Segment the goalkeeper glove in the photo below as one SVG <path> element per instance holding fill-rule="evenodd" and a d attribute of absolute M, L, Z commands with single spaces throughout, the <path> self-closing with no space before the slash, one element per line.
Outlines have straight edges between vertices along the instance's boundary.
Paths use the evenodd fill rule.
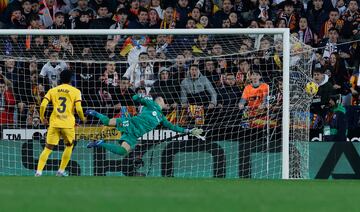
<path fill-rule="evenodd" d="M 203 130 L 199 128 L 194 128 L 190 130 L 190 133 L 191 135 L 196 137 L 201 135 L 203 132 Z"/>
<path fill-rule="evenodd" d="M 199 128 L 194 128 L 192 129 L 186 129 L 185 131 L 186 133 L 190 133 L 190 135 L 202 140 L 205 140 L 205 137 L 200 135 L 203 133 L 203 130 Z"/>

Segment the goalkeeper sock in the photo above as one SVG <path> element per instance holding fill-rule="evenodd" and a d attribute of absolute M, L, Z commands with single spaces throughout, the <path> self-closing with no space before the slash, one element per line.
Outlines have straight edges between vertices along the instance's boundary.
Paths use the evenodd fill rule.
<path fill-rule="evenodd" d="M 64 172 L 64 171 L 67 166 L 69 161 L 70 161 L 73 147 L 73 145 L 71 146 L 66 146 L 62 155 L 61 163 L 60 164 L 59 171 Z"/>
<path fill-rule="evenodd" d="M 124 147 L 114 144 L 105 143 L 102 143 L 98 145 L 100 146 L 111 152 L 115 154 L 122 155 L 126 155 L 128 153 L 126 149 Z"/>
<path fill-rule="evenodd" d="M 52 150 L 49 149 L 45 147 L 41 154 L 40 154 L 37 170 L 38 173 L 41 173 L 45 166 L 48 158 L 52 151 Z"/>

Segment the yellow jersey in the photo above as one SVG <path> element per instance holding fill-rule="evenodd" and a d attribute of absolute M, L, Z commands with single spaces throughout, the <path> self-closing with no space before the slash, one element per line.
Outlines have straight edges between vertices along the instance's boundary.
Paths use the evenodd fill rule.
<path fill-rule="evenodd" d="M 68 84 L 63 84 L 49 90 L 45 96 L 40 108 L 40 118 L 43 120 L 46 107 L 49 102 L 52 102 L 53 108 L 50 118 L 50 127 L 61 128 L 74 128 L 75 125 L 74 108 L 75 105 L 78 113 L 78 114 L 83 121 L 84 117 L 82 110 L 81 103 L 81 94 L 80 90 Z M 75 103 L 80 102 L 77 104 Z"/>

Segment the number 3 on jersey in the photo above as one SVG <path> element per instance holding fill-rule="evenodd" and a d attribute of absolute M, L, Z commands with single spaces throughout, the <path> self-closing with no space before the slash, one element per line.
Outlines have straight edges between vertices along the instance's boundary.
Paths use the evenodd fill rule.
<path fill-rule="evenodd" d="M 67 101 L 66 97 L 59 97 L 58 100 L 61 101 L 60 105 L 61 106 L 57 108 L 57 111 L 60 113 L 64 113 L 66 109 L 66 101 Z"/>

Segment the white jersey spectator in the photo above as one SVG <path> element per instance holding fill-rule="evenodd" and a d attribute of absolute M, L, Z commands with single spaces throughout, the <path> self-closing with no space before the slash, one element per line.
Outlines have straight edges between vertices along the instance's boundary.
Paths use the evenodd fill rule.
<path fill-rule="evenodd" d="M 135 89 L 141 86 L 145 86 L 146 90 L 146 94 L 149 94 L 151 88 L 155 81 L 154 78 L 153 68 L 148 62 L 148 55 L 146 52 L 142 52 L 139 56 L 139 62 L 140 63 L 131 65 L 126 71 L 126 73 L 122 76 L 130 80 L 130 82 L 132 85 L 134 89 Z"/>
<path fill-rule="evenodd" d="M 51 62 L 49 62 L 44 65 L 41 70 L 40 75 L 41 76 L 45 78 L 47 77 L 51 86 L 51 87 L 55 87 L 58 85 L 58 81 L 60 78 L 60 74 L 63 70 L 67 69 L 67 64 L 63 61 L 59 61 L 55 63 Z"/>

